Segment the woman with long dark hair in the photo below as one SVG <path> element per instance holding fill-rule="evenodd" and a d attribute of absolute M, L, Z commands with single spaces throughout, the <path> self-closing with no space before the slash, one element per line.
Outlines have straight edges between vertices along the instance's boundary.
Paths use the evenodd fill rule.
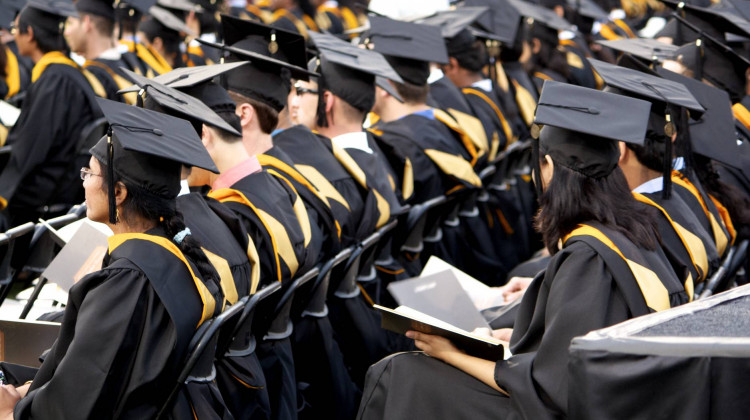
<path fill-rule="evenodd" d="M 28 387 L 13 388 L 10 384 L 0 388 L 0 414 L 5 419 L 109 418 L 126 419 L 154 418 L 175 384 L 197 326 L 221 312 L 224 302 L 217 275 L 176 209 L 175 200 L 179 189 L 182 164 L 216 170 L 190 123 L 179 119 L 102 99 L 99 103 L 110 124 L 109 133 L 91 149 L 90 167 L 81 170 L 89 219 L 107 224 L 113 231 L 102 269 L 85 277 L 72 287 L 63 318 L 59 337 Z M 192 418 L 193 413 L 217 412 L 220 419 L 223 407 L 196 406 L 192 392 L 190 397 L 181 394 L 171 410 L 171 418 Z"/>
<path fill-rule="evenodd" d="M 536 124 L 545 124 L 535 145 L 539 164 L 535 171 L 535 180 L 542 191 L 537 226 L 552 257 L 547 269 L 533 280 L 520 305 L 510 344 L 513 355 L 506 360 L 492 361 L 468 355 L 443 338 L 413 331 L 406 333 L 424 353 L 403 353 L 391 356 L 370 368 L 358 418 L 472 418 L 515 418 L 540 419 L 564 417 L 568 410 L 568 347 L 572 338 L 625 320 L 687 302 L 687 296 L 660 249 L 654 220 L 649 210 L 632 197 L 623 174 L 617 166 L 619 155 L 617 140 L 642 143 L 647 122 L 649 105 L 642 101 L 564 84 L 547 81 L 544 87 L 535 119 Z"/>

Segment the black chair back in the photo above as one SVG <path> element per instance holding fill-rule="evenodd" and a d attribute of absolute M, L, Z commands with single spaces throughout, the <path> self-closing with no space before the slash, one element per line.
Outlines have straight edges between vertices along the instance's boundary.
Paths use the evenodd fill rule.
<path fill-rule="evenodd" d="M 7 297 L 13 284 L 15 274 L 12 261 L 19 248 L 15 246 L 18 240 L 29 236 L 34 232 L 34 224 L 30 222 L 10 229 L 0 235 L 0 252 L 2 252 L 2 258 L 0 261 L 0 306 Z"/>

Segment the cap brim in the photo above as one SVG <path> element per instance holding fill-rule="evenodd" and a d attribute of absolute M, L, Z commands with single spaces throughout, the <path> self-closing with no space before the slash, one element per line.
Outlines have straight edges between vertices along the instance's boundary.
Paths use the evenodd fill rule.
<path fill-rule="evenodd" d="M 154 77 L 152 80 L 167 86 L 177 89 L 194 86 L 209 81 L 222 74 L 250 63 L 246 61 L 236 62 L 190 67 L 183 67 L 177 68 L 167 73 Z M 119 90 L 118 94 L 137 92 L 141 89 L 137 84 L 133 86 Z"/>
<path fill-rule="evenodd" d="M 319 54 L 325 56 L 326 60 L 332 63 L 346 67 L 376 76 L 380 76 L 399 83 L 403 83 L 404 81 L 383 56 L 378 52 L 360 48 L 330 35 L 310 32 L 310 37 L 318 50 Z"/>

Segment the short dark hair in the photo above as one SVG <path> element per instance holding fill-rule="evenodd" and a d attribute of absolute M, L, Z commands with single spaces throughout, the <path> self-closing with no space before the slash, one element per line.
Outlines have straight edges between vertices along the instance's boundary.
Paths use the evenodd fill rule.
<path fill-rule="evenodd" d="M 54 51 L 59 51 L 68 52 L 68 46 L 62 33 L 49 31 L 33 24 L 33 22 L 27 22 L 25 14 L 20 14 L 18 28 L 19 33 L 26 34 L 29 27 L 33 28 L 33 36 L 34 40 L 37 44 L 38 49 L 45 54 Z"/>
<path fill-rule="evenodd" d="M 487 63 L 487 55 L 485 46 L 481 40 L 475 40 L 471 47 L 462 51 L 450 55 L 456 59 L 460 67 L 476 73 L 481 71 Z"/>
<path fill-rule="evenodd" d="M 551 254 L 556 254 L 559 241 L 576 228 L 579 224 L 594 221 L 623 234 L 637 246 L 654 251 L 659 245 L 660 238 L 658 233 L 654 210 L 649 206 L 639 202 L 633 197 L 622 170 L 617 166 L 609 175 L 597 179 L 589 177 L 560 165 L 555 165 L 553 177 L 546 190 L 539 198 L 540 210 L 535 219 L 535 226 L 542 235 L 544 244 Z"/>
<path fill-rule="evenodd" d="M 89 17 L 96 31 L 101 35 L 107 37 L 112 37 L 114 33 L 114 21 L 111 20 L 102 16 L 86 13 L 81 13 L 81 19 L 85 16 Z"/>
<path fill-rule="evenodd" d="M 250 98 L 246 96 L 229 89 L 228 94 L 237 105 L 247 103 L 253 107 L 258 117 L 259 124 L 262 132 L 266 134 L 271 134 L 276 128 L 278 124 L 278 112 L 270 106 L 259 101 Z"/>
<path fill-rule="evenodd" d="M 414 104 L 421 104 L 426 102 L 429 91 L 429 84 L 422 86 L 416 85 L 406 82 L 401 83 L 393 82 L 397 92 L 401 96 L 405 103 Z"/>

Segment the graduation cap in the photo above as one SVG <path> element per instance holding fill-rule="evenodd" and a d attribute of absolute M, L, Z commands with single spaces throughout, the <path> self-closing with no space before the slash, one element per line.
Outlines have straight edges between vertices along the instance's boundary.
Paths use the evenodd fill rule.
<path fill-rule="evenodd" d="M 318 82 L 320 92 L 327 90 L 340 98 L 360 111 L 367 112 L 372 108 L 375 100 L 375 80 L 377 76 L 403 84 L 403 79 L 391 66 L 384 56 L 376 51 L 360 48 L 348 42 L 339 39 L 332 35 L 310 32 L 310 37 L 318 51 L 318 58 L 310 61 L 310 67 L 321 73 Z M 319 97 L 318 110 L 318 126 L 326 126 L 324 101 L 322 93 Z"/>
<path fill-rule="evenodd" d="M 534 156 L 534 168 L 536 179 L 540 179 L 539 156 L 548 154 L 554 162 L 589 177 L 600 178 L 608 175 L 617 167 L 620 155 L 617 140 L 637 144 L 643 144 L 651 104 L 646 101 L 553 81 L 545 81 L 541 94 L 532 127 L 533 137 L 539 140 L 532 143 Z M 541 193 L 541 185 L 537 182 L 537 192 Z"/>
<path fill-rule="evenodd" d="M 609 18 L 609 14 L 598 4 L 592 0 L 567 0 L 567 7 L 578 15 L 592 20 L 606 22 Z"/>
<path fill-rule="evenodd" d="M 75 7 L 78 12 L 88 14 L 99 16 L 111 21 L 115 21 L 115 17 L 113 0 L 76 0 Z"/>
<path fill-rule="evenodd" d="M 68 17 L 78 17 L 75 7 L 70 0 L 30 0 L 22 10 L 20 14 L 24 21 L 32 23 L 37 27 L 53 33 L 63 34 L 65 26 L 65 22 Z"/>
<path fill-rule="evenodd" d="M 507 0 L 511 6 L 515 8 L 521 16 L 539 23 L 551 29 L 560 31 L 565 30 L 571 30 L 572 24 L 565 19 L 556 14 L 554 11 L 537 5 L 525 2 L 521 0 Z"/>
<path fill-rule="evenodd" d="M 203 8 L 199 5 L 194 3 L 188 0 L 157 0 L 157 5 L 165 9 L 173 11 L 185 12 L 189 12 L 193 11 L 197 13 L 203 13 Z"/>
<path fill-rule="evenodd" d="M 450 38 L 454 37 L 460 32 L 467 28 L 479 19 L 483 15 L 490 12 L 489 6 L 479 6 L 477 7 L 463 7 L 452 10 L 439 11 L 429 16 L 417 19 L 413 22 L 417 23 L 432 26 L 440 27 L 442 38 Z"/>
<path fill-rule="evenodd" d="M 374 50 L 384 55 L 391 65 L 405 81 L 411 84 L 422 86 L 426 84 L 430 73 L 430 62 L 443 63 L 449 62 L 446 47 L 439 28 L 433 26 L 401 21 L 383 17 L 371 16 L 369 19 L 371 27 L 366 42 L 371 45 Z"/>
<path fill-rule="evenodd" d="M 693 72 L 695 79 L 704 79 L 728 92 L 733 102 L 738 102 L 745 96 L 746 78 L 745 74 L 750 64 L 750 60 L 736 53 L 732 48 L 708 35 L 703 34 L 694 42 L 680 47 L 675 53 L 675 60 L 681 63 Z"/>
<path fill-rule="evenodd" d="M 301 35 L 258 23 L 222 15 L 222 30 L 225 43 L 220 44 L 199 40 L 199 42 L 230 53 L 223 59 L 227 62 L 250 61 L 251 65 L 243 66 L 227 73 L 226 78 L 228 89 L 268 105 L 278 112 L 285 107 L 288 95 L 291 88 L 291 77 L 302 80 L 309 80 L 311 73 L 306 68 L 306 54 L 304 39 Z"/>
<path fill-rule="evenodd" d="M 463 8 L 474 7 L 489 7 L 489 12 L 480 16 L 476 23 L 484 30 L 496 36 L 503 43 L 509 45 L 513 45 L 516 39 L 521 17 L 517 9 L 510 4 L 507 0 L 466 0 Z"/>
<path fill-rule="evenodd" d="M 704 32 L 717 37 L 722 37 L 724 32 L 728 32 L 744 36 L 750 36 L 750 21 L 739 13 L 738 10 L 732 7 L 713 7 L 707 8 L 689 4 L 683 1 L 669 0 L 659 0 L 664 4 L 680 13 L 684 13 L 684 18 Z M 694 27 L 690 29 L 695 31 Z"/>
<path fill-rule="evenodd" d="M 663 108 L 667 105 L 678 106 L 689 110 L 694 117 L 699 117 L 705 110 L 687 88 L 683 84 L 635 70 L 610 64 L 596 59 L 588 58 L 588 60 L 607 85 L 628 93 L 629 96 L 634 96 L 655 103 Z"/>
<path fill-rule="evenodd" d="M 672 58 L 679 47 L 652 39 L 640 38 L 613 40 L 598 40 L 597 43 L 601 45 L 623 53 L 629 54 L 642 60 L 648 63 L 659 63 Z"/>
<path fill-rule="evenodd" d="M 237 62 L 208 65 L 189 67 L 181 67 L 155 77 L 152 80 L 166 86 L 176 89 L 193 86 L 210 81 L 223 74 L 236 68 L 249 64 L 249 62 Z M 132 86 L 118 91 L 118 94 L 137 92 L 141 89 L 137 84 Z"/>
<path fill-rule="evenodd" d="M 26 0 L 0 0 L 0 29 L 9 29 L 11 25 L 19 11 L 23 9 L 24 5 L 26 4 Z"/>
<path fill-rule="evenodd" d="M 692 151 L 701 155 L 733 167 L 741 169 L 742 163 L 737 145 L 734 127 L 734 118 L 731 106 L 731 101 L 727 92 L 694 79 L 689 78 L 662 68 L 657 68 L 658 74 L 666 79 L 683 84 L 690 91 L 706 110 L 698 121 L 690 121 L 689 126 Z"/>
<path fill-rule="evenodd" d="M 200 124 L 206 124 L 224 130 L 237 136 L 241 136 L 240 132 L 228 123 L 201 101 L 191 96 L 172 88 L 159 83 L 126 69 L 121 68 L 128 79 L 140 86 L 142 90 L 139 96 L 146 108 L 155 108 L 171 115 L 175 114 L 192 122 L 196 132 L 200 132 Z"/>
<path fill-rule="evenodd" d="M 649 120 L 649 129 L 654 135 L 653 139 L 663 139 L 664 146 L 664 158 L 662 167 L 663 179 L 662 195 L 667 200 L 671 194 L 672 152 L 672 137 L 675 133 L 675 123 L 682 123 L 686 127 L 686 122 L 678 121 L 679 112 L 675 114 L 675 105 L 691 111 L 690 116 L 697 119 L 705 110 L 690 92 L 683 84 L 662 78 L 658 76 L 623 67 L 617 66 L 590 58 L 588 60 L 607 85 L 609 90 L 629 96 L 646 100 L 652 103 L 651 116 Z M 688 133 L 677 131 L 678 137 L 677 141 L 679 145 L 685 144 Z"/>
<path fill-rule="evenodd" d="M 121 179 L 146 189 L 150 193 L 165 199 L 174 199 L 180 191 L 181 166 L 196 166 L 218 174 L 218 170 L 190 123 L 182 119 L 113 101 L 97 98 L 97 102 L 109 124 L 107 134 L 90 151 L 93 156 L 106 165 L 109 175 L 109 221 L 113 224 L 117 222 L 114 186 L 114 173 L 118 174 Z"/>
<path fill-rule="evenodd" d="M 198 35 L 193 30 L 188 27 L 184 21 L 169 11 L 157 5 L 158 6 L 153 6 L 149 9 L 149 13 L 151 16 L 151 21 L 159 24 L 160 26 L 158 33 L 162 33 L 166 31 L 171 31 L 174 36 L 180 37 L 184 34 L 192 36 Z M 146 30 L 146 28 L 142 26 L 142 30 Z"/>

